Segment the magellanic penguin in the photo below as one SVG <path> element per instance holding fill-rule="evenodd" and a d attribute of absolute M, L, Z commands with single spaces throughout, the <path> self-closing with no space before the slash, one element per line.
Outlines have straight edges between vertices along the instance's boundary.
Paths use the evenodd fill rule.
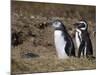
<path fill-rule="evenodd" d="M 59 59 L 66 59 L 70 57 L 68 56 L 75 56 L 75 50 L 73 42 L 71 37 L 68 33 L 63 23 L 59 20 L 55 20 L 51 22 L 53 23 L 51 25 L 53 26 L 54 30 L 54 40 L 57 53 Z"/>
<path fill-rule="evenodd" d="M 92 45 L 89 35 L 88 30 L 88 25 L 86 21 L 84 20 L 80 20 L 80 21 L 74 24 L 74 25 L 76 28 L 76 34 L 75 35 L 77 48 L 78 50 L 78 57 L 83 56 L 87 57 L 92 56 L 93 56 L 93 52 Z"/>

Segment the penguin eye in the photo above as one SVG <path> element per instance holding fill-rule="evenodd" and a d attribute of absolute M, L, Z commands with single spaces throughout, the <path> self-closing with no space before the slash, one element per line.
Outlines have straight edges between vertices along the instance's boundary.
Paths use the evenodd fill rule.
<path fill-rule="evenodd" d="M 60 22 L 55 22 L 54 25 L 56 27 L 60 27 L 61 22 L 60 24 Z"/>
<path fill-rule="evenodd" d="M 87 27 L 86 26 L 84 23 L 80 23 L 78 27 L 78 28 L 82 30 L 86 30 Z"/>
<path fill-rule="evenodd" d="M 79 23 L 78 26 L 78 28 L 85 28 L 85 25 L 83 23 Z"/>
<path fill-rule="evenodd" d="M 83 23 L 81 23 L 81 27 L 84 28 L 85 26 L 85 24 Z"/>
<path fill-rule="evenodd" d="M 58 22 L 55 22 L 55 25 L 58 25 Z"/>

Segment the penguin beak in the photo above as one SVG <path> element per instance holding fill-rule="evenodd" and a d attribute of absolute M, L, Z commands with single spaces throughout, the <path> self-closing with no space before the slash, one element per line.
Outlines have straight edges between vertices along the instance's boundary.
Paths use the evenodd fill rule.
<path fill-rule="evenodd" d="M 78 26 L 78 23 L 75 23 L 72 25 L 77 26 Z"/>
<path fill-rule="evenodd" d="M 79 25 L 79 23 L 74 23 L 74 25 L 73 23 L 74 27 L 78 27 Z"/>
<path fill-rule="evenodd" d="M 50 22 L 52 21 L 48 22 L 48 26 L 52 26 L 52 22 Z"/>

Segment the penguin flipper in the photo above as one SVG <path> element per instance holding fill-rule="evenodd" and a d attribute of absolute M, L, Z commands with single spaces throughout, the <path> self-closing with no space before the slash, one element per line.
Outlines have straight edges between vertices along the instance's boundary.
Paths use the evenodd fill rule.
<path fill-rule="evenodd" d="M 69 46 L 68 45 L 70 44 L 66 43 L 65 47 L 65 51 L 68 56 L 70 55 L 69 52 Z"/>
<path fill-rule="evenodd" d="M 78 56 L 79 58 L 81 56 L 81 52 L 84 52 L 85 46 L 85 41 L 82 40 L 82 41 L 79 47 Z"/>
<path fill-rule="evenodd" d="M 66 52 L 68 56 L 75 56 L 75 49 L 73 41 L 71 37 L 67 32 L 68 31 L 64 31 L 63 36 L 64 34 L 64 40 L 68 42 L 66 43 L 65 48 L 65 52 Z"/>
<path fill-rule="evenodd" d="M 75 56 L 75 49 L 73 44 L 67 43 L 65 46 L 65 52 L 66 52 L 68 56 Z"/>
<path fill-rule="evenodd" d="M 71 51 L 71 56 L 75 56 L 75 48 L 73 44 L 73 49 Z"/>

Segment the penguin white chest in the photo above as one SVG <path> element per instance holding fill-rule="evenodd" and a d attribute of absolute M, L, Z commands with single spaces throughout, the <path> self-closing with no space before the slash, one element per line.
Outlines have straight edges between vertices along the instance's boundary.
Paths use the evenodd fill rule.
<path fill-rule="evenodd" d="M 81 41 L 81 31 L 78 29 L 76 29 L 76 35 L 75 36 L 77 49 L 79 48 Z"/>
<path fill-rule="evenodd" d="M 65 51 L 65 48 L 67 41 L 64 40 L 64 36 L 62 35 L 62 31 L 58 30 L 55 30 L 54 35 L 54 40 L 57 53 L 59 58 L 61 59 L 68 58 L 68 57 Z"/>

